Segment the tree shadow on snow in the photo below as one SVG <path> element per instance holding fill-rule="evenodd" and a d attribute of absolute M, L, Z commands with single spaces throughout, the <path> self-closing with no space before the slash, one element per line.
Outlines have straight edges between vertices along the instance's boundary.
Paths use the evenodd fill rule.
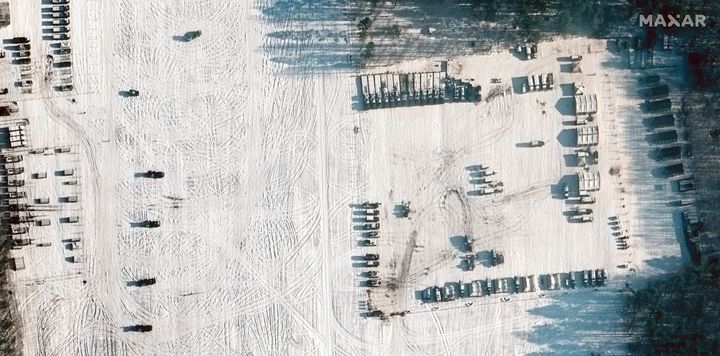
<path fill-rule="evenodd" d="M 628 354 L 627 321 L 623 312 L 626 299 L 630 293 L 626 285 L 636 290 L 652 283 L 659 276 L 675 272 L 683 266 L 683 258 L 672 256 L 646 260 L 644 264 L 655 269 L 655 274 L 642 276 L 637 274 L 632 265 L 625 269 L 618 269 L 615 275 L 610 274 L 606 285 L 601 287 L 583 287 L 578 283 L 576 289 L 562 289 L 543 294 L 550 304 L 528 310 L 530 314 L 545 318 L 542 322 L 536 324 L 528 334 L 518 332 L 513 334 L 521 340 L 526 340 L 542 347 L 544 351 L 530 354 L 533 355 L 580 354 Z"/>

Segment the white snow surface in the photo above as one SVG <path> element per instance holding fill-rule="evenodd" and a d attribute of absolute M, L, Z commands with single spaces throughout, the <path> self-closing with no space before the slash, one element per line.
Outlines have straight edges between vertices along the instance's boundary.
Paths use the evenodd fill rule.
<path fill-rule="evenodd" d="M 504 86 L 514 77 L 551 72 L 555 74 L 555 90 L 535 93 L 502 95 L 488 102 L 354 111 L 355 72 L 287 72 L 262 52 L 269 32 L 287 29 L 262 19 L 262 3 L 235 0 L 71 1 L 71 24 L 74 91 L 60 95 L 45 85 L 43 57 L 51 51 L 41 34 L 41 1 L 11 1 L 12 25 L 0 30 L 2 37 L 31 37 L 36 86 L 34 95 L 8 94 L 20 103 L 20 116 L 29 118 L 28 135 L 32 148 L 70 146 L 73 152 L 25 156 L 29 198 L 50 197 L 52 208 L 40 213 L 53 221 L 49 227 L 31 227 L 32 238 L 53 243 L 51 247 L 28 247 L 11 253 L 24 257 L 27 269 L 12 273 L 22 324 L 23 352 L 28 355 L 478 355 L 587 352 L 624 353 L 623 330 L 618 312 L 623 284 L 679 266 L 681 253 L 666 202 L 673 199 L 667 181 L 653 178 L 638 106 L 630 85 L 639 73 L 619 68 L 603 41 L 575 38 L 540 44 L 540 59 L 522 62 L 507 52 L 451 59 L 450 75 L 474 79 L 487 95 L 491 78 L 502 78 Z M 599 106 L 601 191 L 595 194 L 594 223 L 570 224 L 562 214 L 567 205 L 551 195 L 552 186 L 579 169 L 566 166 L 564 156 L 574 152 L 557 139 L 572 117 L 559 113 L 562 85 L 580 81 L 598 96 Z M 574 271 L 607 267 L 611 285 L 599 289 L 563 290 L 512 295 L 507 303 L 498 296 L 433 305 L 418 302 L 416 291 L 448 282 Z M 397 289 L 375 288 L 369 294 L 371 304 L 387 312 L 411 311 L 384 321 L 360 317 L 369 296 L 350 257 L 369 252 L 380 253 L 382 279 L 397 282 Z M 366 201 L 382 202 L 379 247 L 357 247 L 350 204 Z M 492 249 L 505 252 L 505 264 L 463 272 L 457 267 L 460 255 L 449 241 L 454 235 L 470 235 L 475 252 Z M 504 193 L 488 197 L 469 197 L 466 165 L 488 164 L 505 184 Z M 606 218 L 618 214 L 631 235 L 629 251 L 616 250 Z M 440 57 L 366 71 L 430 71 Z M 582 73 L 562 73 L 557 57 L 583 54 Z M 394 218 L 392 208 L 401 201 L 411 201 L 411 219 Z M 67 185 L 54 171 L 73 168 L 79 185 Z M 186 44 L 172 38 L 199 28 L 203 36 Z M 159 283 L 146 287 L 127 287 L 128 280 L 155 277 Z M 61 240 L 80 236 L 83 250 L 70 252 Z M 149 218 L 163 223 L 158 229 L 133 227 L 132 223 Z M 150 333 L 123 332 L 123 326 L 151 323 Z M 135 176 L 151 168 L 167 173 L 158 181 Z M 547 142 L 540 148 L 516 147 L 535 138 Z M 130 88 L 140 90 L 140 97 L 124 98 L 117 93 Z M 58 198 L 79 194 L 79 203 L 61 203 Z M 29 173 L 48 171 L 46 180 L 31 180 Z M 80 215 L 79 224 L 62 223 L 61 217 Z M 85 263 L 66 262 L 72 255 L 85 255 Z M 18 69 L 4 63 L 4 70 L 10 77 Z M 613 166 L 621 168 L 621 177 L 608 174 Z M 616 266 L 627 263 L 635 273 Z"/>

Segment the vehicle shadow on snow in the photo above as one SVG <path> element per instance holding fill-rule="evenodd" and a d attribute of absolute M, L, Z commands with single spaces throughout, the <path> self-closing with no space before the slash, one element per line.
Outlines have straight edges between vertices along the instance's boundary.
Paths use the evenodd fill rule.
<path fill-rule="evenodd" d="M 467 236 L 463 235 L 458 235 L 450 237 L 450 242 L 452 246 L 456 249 L 461 252 L 471 252 L 470 244 L 468 242 Z"/>
<path fill-rule="evenodd" d="M 567 128 L 569 129 L 564 129 L 560 132 L 556 138 L 559 143 L 564 147 L 577 147 L 577 129 L 571 128 Z"/>
<path fill-rule="evenodd" d="M 562 97 L 560 98 L 559 98 L 555 105 L 556 110 L 562 115 L 573 115 L 574 113 L 574 107 L 575 103 L 574 101 L 574 97 Z"/>
<path fill-rule="evenodd" d="M 565 199 L 564 194 L 564 188 L 568 186 L 568 195 L 575 196 L 578 192 L 572 187 L 577 187 L 578 179 L 576 175 L 565 175 L 557 182 L 559 183 L 550 185 L 550 192 L 553 199 Z"/>

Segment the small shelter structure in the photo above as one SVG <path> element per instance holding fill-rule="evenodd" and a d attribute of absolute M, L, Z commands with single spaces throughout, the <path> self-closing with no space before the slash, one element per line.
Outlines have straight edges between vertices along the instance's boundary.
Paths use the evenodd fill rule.
<path fill-rule="evenodd" d="M 597 98 L 595 94 L 586 94 L 588 95 L 582 94 L 584 95 L 575 95 L 575 115 L 591 114 L 596 113 L 598 105 L 597 102 Z"/>
<path fill-rule="evenodd" d="M 600 189 L 600 173 L 597 171 L 591 172 L 587 172 L 583 171 L 577 173 L 578 179 L 578 191 L 596 191 Z"/>
<path fill-rule="evenodd" d="M 591 126 L 585 126 L 577 128 L 577 146 L 588 146 L 597 145 L 599 142 L 599 128 L 595 124 Z"/>

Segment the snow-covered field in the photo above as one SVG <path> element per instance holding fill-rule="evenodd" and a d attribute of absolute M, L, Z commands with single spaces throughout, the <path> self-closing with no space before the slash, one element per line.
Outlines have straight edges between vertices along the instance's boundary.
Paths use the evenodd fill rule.
<path fill-rule="evenodd" d="M 27 269 L 14 273 L 26 355 L 413 355 L 558 353 L 586 350 L 623 352 L 621 341 L 607 337 L 623 333 L 616 311 L 621 299 L 616 290 L 634 277 L 661 272 L 679 264 L 680 249 L 673 232 L 668 182 L 653 178 L 638 107 L 630 86 L 637 74 L 620 68 L 601 40 L 573 39 L 541 44 L 538 60 L 520 61 L 508 53 L 451 59 L 449 73 L 459 78 L 473 78 L 488 93 L 490 78 L 501 78 L 505 86 L 513 77 L 551 72 L 555 74 L 556 90 L 526 94 L 509 92 L 490 101 L 357 112 L 353 110 L 354 72 L 283 71 L 284 65 L 271 61 L 261 48 L 283 49 L 282 41 L 267 34 L 290 30 L 290 24 L 264 21 L 261 9 L 266 4 L 232 0 L 72 1 L 73 93 L 68 97 L 39 84 L 32 95 L 9 94 L 20 103 L 20 115 L 30 119 L 29 138 L 32 148 L 70 146 L 72 152 L 26 156 L 28 173 L 48 171 L 47 181 L 27 179 L 29 198 L 51 197 L 50 227 L 31 227 L 33 238 L 54 243 L 51 247 L 27 247 L 12 254 L 25 257 Z M 562 214 L 568 205 L 552 195 L 562 177 L 579 171 L 565 162 L 574 149 L 563 145 L 563 100 L 565 85 L 579 80 L 597 96 L 601 185 L 592 223 L 570 224 Z M 418 302 L 416 291 L 449 282 L 574 271 L 607 267 L 610 287 L 515 294 L 506 303 L 492 297 L 431 305 Z M 13 25 L 0 31 L 2 37 L 31 36 L 37 83 L 43 83 L 43 60 L 50 50 L 40 35 L 40 1 L 11 1 Z M 375 288 L 368 294 L 372 304 L 388 312 L 411 311 L 384 321 L 360 317 L 369 298 L 351 258 L 369 252 L 380 253 L 380 275 L 398 288 Z M 381 202 L 379 247 L 358 247 L 349 205 L 367 200 Z M 456 235 L 471 235 L 475 252 L 493 249 L 505 252 L 505 264 L 464 272 L 458 268 L 460 254 L 450 241 Z M 488 164 L 504 183 L 504 193 L 483 197 L 469 196 L 466 165 Z M 631 235 L 630 250 L 616 250 L 607 222 L 610 215 L 619 215 Z M 367 72 L 432 70 L 437 57 Z M 558 57 L 582 53 L 582 73 L 561 73 Z M 410 220 L 392 216 L 395 203 L 411 201 Z M 54 171 L 72 168 L 79 185 L 67 185 Z M 83 251 L 68 251 L 61 240 L 81 236 Z M 130 287 L 127 282 L 153 276 L 159 282 L 149 287 Z M 149 169 L 165 171 L 165 178 L 154 180 L 135 176 Z M 124 332 L 123 326 L 152 324 L 150 333 Z M 173 38 L 200 29 L 203 36 L 188 43 Z M 535 138 L 547 143 L 538 149 L 516 146 Z M 140 228 L 134 222 L 159 219 L 160 228 Z M 117 93 L 132 88 L 141 91 L 138 97 L 124 98 Z M 58 198 L 78 194 L 80 203 L 60 203 Z M 66 256 L 85 255 L 85 263 L 67 263 Z M 79 224 L 65 224 L 62 217 L 80 215 Z M 610 167 L 621 167 L 621 177 L 609 175 Z M 634 271 L 616 269 L 617 264 L 628 264 Z"/>

